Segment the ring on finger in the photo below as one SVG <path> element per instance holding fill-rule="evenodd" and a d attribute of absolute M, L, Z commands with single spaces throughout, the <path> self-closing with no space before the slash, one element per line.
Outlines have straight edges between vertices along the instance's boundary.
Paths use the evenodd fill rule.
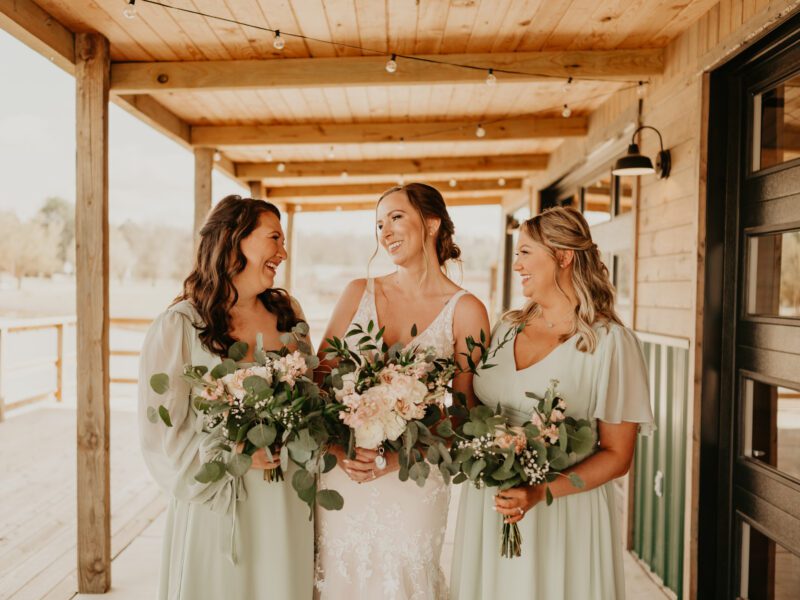
<path fill-rule="evenodd" d="M 517 512 L 518 510 L 519 515 L 524 515 L 524 511 L 525 512 L 522 507 L 517 507 Z"/>

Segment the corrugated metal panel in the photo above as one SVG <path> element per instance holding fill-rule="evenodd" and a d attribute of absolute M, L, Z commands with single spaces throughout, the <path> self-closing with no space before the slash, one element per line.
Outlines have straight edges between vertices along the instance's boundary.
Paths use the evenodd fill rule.
<path fill-rule="evenodd" d="M 684 511 L 688 396 L 688 350 L 683 343 L 673 344 L 665 340 L 643 342 L 643 346 L 649 372 L 653 413 L 656 423 L 656 431 L 649 437 L 640 436 L 637 443 L 634 465 L 634 552 L 680 599 L 682 595 Z"/>

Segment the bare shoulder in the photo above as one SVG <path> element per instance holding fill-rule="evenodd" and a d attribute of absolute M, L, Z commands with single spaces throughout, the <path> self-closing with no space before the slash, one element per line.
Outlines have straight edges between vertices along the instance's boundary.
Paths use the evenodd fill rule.
<path fill-rule="evenodd" d="M 457 300 L 454 316 L 456 320 L 468 319 L 467 320 L 483 319 L 486 318 L 488 321 L 488 313 L 486 308 L 482 301 L 472 294 L 468 292 Z"/>
<path fill-rule="evenodd" d="M 367 280 L 364 278 L 358 278 L 350 281 L 346 286 L 342 292 L 339 299 L 339 304 L 358 304 L 358 303 L 366 288 Z"/>

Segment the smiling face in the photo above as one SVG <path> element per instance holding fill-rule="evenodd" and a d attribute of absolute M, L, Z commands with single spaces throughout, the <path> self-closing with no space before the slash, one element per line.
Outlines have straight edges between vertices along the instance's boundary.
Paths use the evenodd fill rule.
<path fill-rule="evenodd" d="M 513 264 L 513 270 L 521 277 L 522 289 L 523 293 L 527 298 L 534 299 L 545 297 L 557 290 L 556 280 L 557 264 L 555 259 L 543 245 L 534 241 L 521 227 L 516 248 L 516 259 Z"/>
<path fill-rule="evenodd" d="M 278 217 L 270 212 L 263 212 L 259 217 L 259 222 L 255 229 L 240 242 L 240 250 L 246 259 L 246 264 L 243 270 L 233 277 L 233 283 L 239 294 L 259 294 L 265 290 L 273 287 L 276 272 L 278 267 L 287 257 L 283 231 Z"/>
<path fill-rule="evenodd" d="M 436 228 L 438 224 L 435 220 L 425 223 L 420 215 L 410 202 L 405 192 L 398 191 L 387 195 L 379 203 L 376 214 L 379 242 L 396 265 L 404 265 L 420 258 L 423 253 L 423 244 L 429 244 L 428 252 L 435 256 L 435 248 L 434 243 Z M 434 234 L 426 236 L 424 227 L 432 228 Z"/>

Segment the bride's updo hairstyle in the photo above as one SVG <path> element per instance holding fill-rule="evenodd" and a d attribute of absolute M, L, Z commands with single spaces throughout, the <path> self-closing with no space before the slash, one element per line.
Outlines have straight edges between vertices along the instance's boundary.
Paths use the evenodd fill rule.
<path fill-rule="evenodd" d="M 199 331 L 199 338 L 209 351 L 220 356 L 226 356 L 231 345 L 236 341 L 230 334 L 231 325 L 229 312 L 238 300 L 238 295 L 233 283 L 233 277 L 244 270 L 247 260 L 240 247 L 241 242 L 257 227 L 262 214 L 270 213 L 280 219 L 280 212 L 276 206 L 263 200 L 230 195 L 224 198 L 212 209 L 199 233 L 200 237 L 193 270 L 184 282 L 182 292 L 174 301 L 189 300 L 198 313 L 203 323 L 195 325 Z M 293 307 L 291 298 L 284 289 L 266 289 L 259 297 L 266 309 L 277 316 L 277 330 L 290 331 L 300 320 Z"/>
<path fill-rule="evenodd" d="M 436 233 L 435 246 L 438 264 L 443 268 L 449 260 L 459 261 L 462 252 L 453 239 L 454 233 L 454 226 L 441 193 L 435 187 L 421 183 L 408 183 L 410 184 L 396 186 L 389 189 L 382 194 L 377 204 L 390 194 L 397 192 L 405 193 L 410 203 L 422 220 L 423 226 L 423 239 L 426 243 L 430 235 L 425 224 L 426 219 L 438 219 L 440 224 Z M 424 242 L 423 251 L 427 260 L 427 246 Z"/>
<path fill-rule="evenodd" d="M 577 348 L 581 351 L 593 353 L 597 345 L 598 336 L 593 326 L 598 323 L 607 325 L 612 322 L 622 324 L 614 308 L 614 290 L 606 265 L 602 262 L 597 245 L 593 243 L 589 226 L 582 214 L 576 209 L 569 207 L 554 207 L 546 210 L 523 223 L 521 228 L 532 240 L 545 248 L 557 264 L 557 251 L 573 250 L 572 281 L 578 300 L 575 323 L 572 330 L 563 337 L 563 341 L 579 333 Z M 509 311 L 504 315 L 504 319 L 516 325 L 521 325 L 540 315 L 541 307 L 531 300 L 522 309 Z M 555 283 L 559 290 L 563 292 L 554 276 Z"/>

